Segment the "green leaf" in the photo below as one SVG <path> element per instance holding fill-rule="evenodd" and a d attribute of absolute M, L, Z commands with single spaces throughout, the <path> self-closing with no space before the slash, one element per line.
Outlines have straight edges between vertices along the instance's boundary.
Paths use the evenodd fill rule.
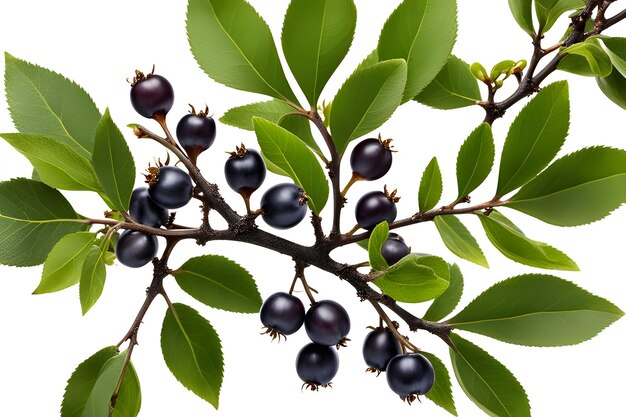
<path fill-rule="evenodd" d="M 457 417 L 457 413 L 453 396 L 449 372 L 443 362 L 436 356 L 430 353 L 422 351 L 420 353 L 428 359 L 432 365 L 436 375 L 433 387 L 425 396 L 437 405 Z"/>
<path fill-rule="evenodd" d="M 199 315 L 197 311 L 183 304 L 175 303 L 166 313 L 161 333 L 161 347 L 165 362 L 172 373 L 181 384 L 218 409 L 219 393 L 223 377 L 223 359 L 220 339 L 208 320 Z"/>
<path fill-rule="evenodd" d="M 510 128 L 504 146 L 501 160 L 497 192 L 500 197 L 518 188 L 528 182 L 547 166 L 556 155 L 565 141 L 569 127 L 569 98 L 568 85 L 566 81 L 560 81 L 543 88 L 521 111 L 516 118 Z"/>
<path fill-rule="evenodd" d="M 383 221 L 376 226 L 372 232 L 368 240 L 368 250 L 370 266 L 375 270 L 383 270 L 389 267 L 388 263 L 382 255 L 382 247 L 389 235 L 389 226 L 387 222 Z"/>
<path fill-rule="evenodd" d="M 101 116 L 89 95 L 79 86 L 73 82 L 54 72 L 19 59 L 5 52 L 5 84 L 7 100 L 12 119 L 18 131 L 25 134 L 44 135 L 58 140 L 67 145 L 83 156 L 89 158 L 93 148 L 95 131 Z"/>
<path fill-rule="evenodd" d="M 584 8 L 586 4 L 586 0 L 535 0 L 535 5 L 536 13 L 540 28 L 538 32 L 544 33 L 551 29 L 551 28 L 560 16 L 569 11 L 576 10 Z"/>
<path fill-rule="evenodd" d="M 560 53 L 566 55 L 559 64 L 558 69 L 585 76 L 593 76 L 606 77 L 611 73 L 613 67 L 610 59 L 606 52 L 602 49 L 596 38 L 588 38 L 585 42 L 581 43 L 575 44 L 562 50 Z"/>
<path fill-rule="evenodd" d="M 294 109 L 283 101 L 276 99 L 254 103 L 233 108 L 227 111 L 219 120 L 223 123 L 246 130 L 254 130 L 253 117 L 259 117 L 280 125 L 297 136 L 315 152 L 319 155 L 324 155 L 312 136 L 309 121 L 304 117 L 299 115 L 293 114 Z"/>
<path fill-rule="evenodd" d="M 450 267 L 450 282 L 448 288 L 440 296 L 435 299 L 423 317 L 424 320 L 435 321 L 439 321 L 443 319 L 451 313 L 455 309 L 459 302 L 463 293 L 464 281 L 462 273 L 457 264 L 452 264 Z"/>
<path fill-rule="evenodd" d="M 287 10 L 284 21 L 281 39 L 284 54 L 291 70 L 312 107 L 316 107 L 320 95 L 326 83 L 347 54 L 354 36 L 357 13 L 353 0 L 320 0 L 316 1 L 302 0 L 292 0 Z"/>
<path fill-rule="evenodd" d="M 85 403 L 81 417 L 135 417 L 139 411 L 141 400 L 138 382 L 135 372 L 130 363 L 127 371 L 124 376 L 120 390 L 120 395 L 116 398 L 115 407 L 111 414 L 111 399 L 121 375 L 128 351 L 125 351 L 108 359 L 101 369 Z M 130 399 L 127 395 L 133 395 Z"/>
<path fill-rule="evenodd" d="M 276 99 L 253 103 L 247 105 L 231 108 L 218 120 L 223 123 L 243 129 L 253 131 L 254 129 L 253 117 L 259 117 L 277 124 L 282 116 L 295 110 L 283 101 Z"/>
<path fill-rule="evenodd" d="M 353 74 L 354 74 L 362 70 L 375 64 L 380 62 L 379 57 L 378 51 L 379 50 L 375 49 L 373 51 L 362 60 L 354 71 Z"/>
<path fill-rule="evenodd" d="M 87 230 L 89 226 L 80 222 L 81 217 L 74 210 L 70 204 L 60 192 L 40 182 L 27 179 L 20 178 L 0 183 L 0 228 L 3 232 L 3 237 L 0 241 L 0 264 L 16 266 L 31 266 L 43 263 L 54 245 L 64 236 L 76 232 Z"/>
<path fill-rule="evenodd" d="M 108 417 L 110 398 L 116 385 L 111 388 L 110 383 L 114 382 L 115 372 L 121 364 L 125 358 L 126 351 L 118 356 L 116 346 L 109 346 L 99 351 L 80 364 L 73 373 L 66 386 L 61 411 L 61 417 L 103 416 Z M 126 371 L 113 410 L 112 417 L 137 417 L 141 404 L 141 392 L 138 378 L 131 361 Z M 86 410 L 87 401 L 92 405 L 99 405 L 97 410 Z M 102 392 L 94 392 L 97 383 Z M 107 379 L 107 384 L 99 379 Z M 110 390 L 106 404 L 106 394 Z"/>
<path fill-rule="evenodd" d="M 481 123 L 469 136 L 460 148 L 457 158 L 456 168 L 457 172 L 458 196 L 459 200 L 467 196 L 482 184 L 491 171 L 495 156 L 495 148 L 491 126 L 486 123 Z"/>
<path fill-rule="evenodd" d="M 404 0 L 393 12 L 382 29 L 378 45 L 378 53 L 381 61 L 386 60 L 400 58 L 405 60 L 408 66 L 408 75 L 402 101 L 404 103 L 413 98 L 427 86 L 435 78 L 449 58 L 456 40 L 457 28 L 457 9 L 455 0 Z"/>
<path fill-rule="evenodd" d="M 477 264 L 486 268 L 489 268 L 488 262 L 476 240 L 469 231 L 457 217 L 448 215 L 446 216 L 439 216 L 435 217 L 434 222 L 441 237 L 447 248 L 453 253 L 461 258 Z"/>
<path fill-rule="evenodd" d="M 607 51 L 610 61 L 621 74 L 624 77 L 626 77 L 626 38 L 614 37 L 610 38 L 602 38 Z"/>
<path fill-rule="evenodd" d="M 295 183 L 304 189 L 309 198 L 308 203 L 312 211 L 319 214 L 325 206 L 328 199 L 329 189 L 325 174 L 318 161 L 309 148 L 295 135 L 283 128 L 269 121 L 259 118 L 254 118 L 255 130 L 264 159 L 277 167 L 285 175 L 293 179 Z"/>
<path fill-rule="evenodd" d="M 83 264 L 89 250 L 96 240 L 95 233 L 79 232 L 65 236 L 57 242 L 48 255 L 44 264 L 43 269 L 42 278 L 38 286 L 34 291 L 34 294 L 39 294 L 55 292 L 67 288 L 76 284 L 80 281 Z"/>
<path fill-rule="evenodd" d="M 254 280 L 248 271 L 236 263 L 227 258 L 216 255 L 207 255 L 191 258 L 172 274 L 181 288 L 190 295 L 206 305 L 224 310 L 242 313 L 257 313 L 261 306 L 262 300 Z"/>
<path fill-rule="evenodd" d="M 82 417 L 86 403 L 97 381 L 101 370 L 109 359 L 113 358 L 117 354 L 117 350 L 115 346 L 109 346 L 99 351 L 81 363 L 72 374 L 66 386 L 63 400 L 61 408 L 61 417 Z"/>
<path fill-rule="evenodd" d="M 82 313 L 84 316 L 97 301 L 102 293 L 106 277 L 106 271 L 104 257 L 106 252 L 99 247 L 94 245 L 88 251 L 84 261 L 80 279 L 79 292 Z"/>
<path fill-rule="evenodd" d="M 433 157 L 427 166 L 421 178 L 418 196 L 419 212 L 425 212 L 434 208 L 441 198 L 443 187 L 442 176 L 436 157 Z"/>
<path fill-rule="evenodd" d="M 479 347 L 452 332 L 450 337 L 458 351 L 450 350 L 450 356 L 456 377 L 461 387 L 470 400 L 474 402 L 481 410 L 490 416 L 497 417 L 507 416 L 512 417 L 531 417 L 530 405 L 524 389 L 515 377 L 505 366 Z"/>
<path fill-rule="evenodd" d="M 187 12 L 187 34 L 192 53 L 201 68 L 214 80 L 232 88 L 263 94 L 298 103 L 285 76 L 269 27 L 252 6 L 244 0 L 189 0 Z"/>
<path fill-rule="evenodd" d="M 135 180 L 136 170 L 133 157 L 122 134 L 112 120 L 108 108 L 97 127 L 92 161 L 96 174 L 103 191 L 115 209 L 121 212 L 128 210 Z"/>
<path fill-rule="evenodd" d="M 532 15 L 532 0 L 508 0 L 509 6 L 514 17 L 517 22 L 521 28 L 531 36 L 534 34 L 534 29 Z"/>
<path fill-rule="evenodd" d="M 548 223 L 560 226 L 573 226 L 585 224 L 601 219 L 626 202 L 626 151 L 607 147 L 590 147 L 567 155 L 556 161 L 532 181 L 520 189 L 507 206 L 530 215 Z"/>
<path fill-rule="evenodd" d="M 100 190 L 100 186 L 96 178 L 92 164 L 88 159 L 58 139 L 49 137 L 17 133 L 11 134 L 0 134 L 2 138 L 30 161 L 38 174 L 41 181 L 54 188 L 69 190 L 79 190 L 96 191 Z"/>
<path fill-rule="evenodd" d="M 469 64 L 453 55 L 452 54 L 446 63 L 436 76 L 414 99 L 421 103 L 434 108 L 447 110 L 461 108 L 476 104 L 476 102 L 481 100 L 481 96 L 477 80 L 471 73 L 469 69 Z"/>
<path fill-rule="evenodd" d="M 136 372 L 132 362 L 129 362 L 128 370 L 127 369 L 119 391 L 111 417 L 136 417 L 139 413 L 142 401 L 140 383 Z"/>
<path fill-rule="evenodd" d="M 312 134 L 310 121 L 306 118 L 296 114 L 285 114 L 277 123 L 277 124 L 295 135 L 300 139 L 323 160 L 325 160 L 324 154 L 315 140 Z"/>
<path fill-rule="evenodd" d="M 409 254 L 403 258 L 397 263 L 387 269 L 381 277 L 373 281 L 383 292 L 400 302 L 416 303 L 430 300 L 439 296 L 445 291 L 449 284 L 449 271 L 447 276 L 445 276 L 441 267 L 441 262 L 448 269 L 447 264 L 440 258 L 429 256 L 419 256 L 415 254 Z"/>
<path fill-rule="evenodd" d="M 512 260 L 523 264 L 539 268 L 572 271 L 579 271 L 578 267 L 574 261 L 561 251 L 547 244 L 533 240 L 527 237 L 514 225 L 500 213 L 494 210 L 489 216 L 477 214 L 490 241 L 503 255 Z"/>
<path fill-rule="evenodd" d="M 609 99 L 622 108 L 626 110 L 626 78 L 618 71 L 613 71 L 609 76 L 602 78 L 595 78 L 600 89 Z"/>
<path fill-rule="evenodd" d="M 351 75 L 342 86 L 333 100 L 330 125 L 334 141 L 340 155 L 344 153 L 349 142 L 375 130 L 388 120 L 400 104 L 406 81 L 407 67 L 405 60 L 395 59 L 378 63 L 365 68 Z"/>
<path fill-rule="evenodd" d="M 506 342 L 529 346 L 561 346 L 581 343 L 595 336 L 608 326 L 623 316 L 624 312 L 608 301 L 594 295 L 568 281 L 549 275 L 529 274 L 513 277 L 496 284 L 480 295 L 458 314 L 448 321 L 452 327 L 488 336 Z"/>

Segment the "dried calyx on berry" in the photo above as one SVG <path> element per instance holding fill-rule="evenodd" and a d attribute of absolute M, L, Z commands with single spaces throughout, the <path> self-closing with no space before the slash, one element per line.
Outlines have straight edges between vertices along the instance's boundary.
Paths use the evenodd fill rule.
<path fill-rule="evenodd" d="M 214 142 L 216 135 L 216 125 L 214 119 L 208 115 L 209 111 L 206 105 L 204 111 L 197 112 L 193 106 L 189 103 L 190 109 L 190 113 L 182 117 L 177 126 L 176 133 L 178 141 L 185 150 L 190 160 L 195 164 L 199 155 L 210 147 Z"/>
<path fill-rule="evenodd" d="M 146 75 L 140 71 L 136 70 L 131 84 L 130 97 L 133 108 L 143 117 L 156 119 L 159 123 L 164 123 L 166 114 L 169 112 L 173 105 L 174 99 L 174 93 L 173 88 L 167 79 L 154 73 L 154 65 L 152 71 Z"/>
<path fill-rule="evenodd" d="M 244 200 L 248 214 L 252 214 L 250 206 L 250 195 L 262 185 L 266 176 L 266 167 L 262 157 L 259 152 L 253 149 L 246 148 L 243 143 L 233 152 L 228 152 L 230 156 L 225 163 L 224 170 L 226 180 L 231 189 L 240 194 Z"/>
<path fill-rule="evenodd" d="M 350 187 L 356 182 L 361 180 L 372 181 L 383 177 L 389 170 L 392 164 L 392 152 L 395 152 L 391 144 L 392 139 L 383 139 L 379 133 L 378 138 L 372 138 L 366 139 L 357 144 L 351 153 L 350 162 L 353 173 L 350 180 L 342 191 L 342 195 L 345 196 Z"/>
<path fill-rule="evenodd" d="M 286 336 L 293 334 L 301 328 L 304 322 L 305 314 L 304 306 L 301 300 L 293 295 L 282 292 L 277 292 L 268 297 L 263 304 L 260 311 L 260 318 L 265 330 L 262 334 L 269 334 L 273 339 L 284 337 L 286 341 Z"/>
<path fill-rule="evenodd" d="M 261 208 L 263 220 L 269 225 L 278 229 L 285 229 L 293 227 L 300 223 L 306 215 L 308 197 L 302 188 L 292 183 L 282 183 L 272 187 L 265 192 L 261 199 Z"/>
<path fill-rule="evenodd" d="M 184 206 L 189 202 L 193 195 L 193 184 L 189 174 L 177 167 L 167 165 L 169 161 L 169 154 L 165 164 L 158 161 L 155 167 L 149 166 L 147 170 L 147 174 L 144 175 L 149 186 L 148 194 L 152 201 L 164 209 L 176 209 Z"/>
<path fill-rule="evenodd" d="M 365 194 L 357 203 L 355 210 L 355 215 L 359 226 L 367 230 L 373 230 L 375 226 L 384 221 L 391 223 L 396 219 L 397 213 L 396 203 L 401 199 L 397 194 L 397 189 L 390 193 L 385 185 L 383 192 L 375 191 Z"/>

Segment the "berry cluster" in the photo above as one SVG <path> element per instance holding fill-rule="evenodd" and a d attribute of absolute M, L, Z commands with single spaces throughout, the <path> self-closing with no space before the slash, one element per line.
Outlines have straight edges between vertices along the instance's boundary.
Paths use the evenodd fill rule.
<path fill-rule="evenodd" d="M 339 368 L 339 358 L 334 347 L 346 346 L 347 336 L 350 330 L 350 319 L 345 309 L 335 301 L 325 300 L 313 303 L 306 313 L 304 306 L 300 299 L 288 293 L 278 292 L 267 298 L 260 311 L 260 318 L 266 333 L 274 339 L 293 334 L 304 325 L 307 334 L 312 342 L 303 347 L 299 352 L 296 359 L 296 371 L 305 386 L 313 390 L 329 386 Z M 371 331 L 365 338 L 362 351 L 364 359 L 368 367 L 368 371 L 380 373 L 386 371 L 388 383 L 393 392 L 410 403 L 419 395 L 428 394 L 434 383 L 434 369 L 428 360 L 421 354 L 406 354 L 397 338 L 390 330 L 379 327 Z"/>
<path fill-rule="evenodd" d="M 313 303 L 306 313 L 302 302 L 297 297 L 283 292 L 279 292 L 272 295 L 265 300 L 260 311 L 260 317 L 267 334 L 271 335 L 273 339 L 293 334 L 304 325 L 307 334 L 312 342 L 303 347 L 297 355 L 296 368 L 299 377 L 304 381 L 303 385 L 313 390 L 330 385 L 332 380 L 338 371 L 339 363 L 338 355 L 333 347 L 346 346 L 347 336 L 350 330 L 350 320 L 347 312 L 341 305 L 331 300 L 324 300 Z"/>
<path fill-rule="evenodd" d="M 307 312 L 299 298 L 280 291 L 266 299 L 260 311 L 260 317 L 267 333 L 274 339 L 293 334 L 303 326 L 311 342 L 302 348 L 296 357 L 296 369 L 305 386 L 313 390 L 328 386 L 338 371 L 339 360 L 335 347 L 346 346 L 350 325 L 349 313 L 339 304 L 330 300 L 313 302 Z M 292 183 L 282 183 L 269 188 L 262 196 L 259 210 L 253 211 L 250 206 L 250 197 L 265 182 L 266 166 L 260 153 L 241 144 L 230 155 L 224 166 L 224 174 L 229 187 L 242 196 L 249 216 L 261 216 L 268 225 L 278 229 L 285 229 L 297 226 L 307 215 L 307 196 L 302 188 Z M 396 334 L 380 326 L 367 335 L 363 347 L 363 356 L 370 371 L 386 372 L 389 385 L 394 392 L 410 402 L 418 395 L 428 393 L 434 381 L 434 371 L 426 358 L 418 354 L 405 354 Z M 169 157 L 165 164 L 158 162 L 156 167 L 150 166 L 145 176 L 148 186 L 135 189 L 131 198 L 129 214 L 134 221 L 150 227 L 173 227 L 173 216 L 168 211 L 184 207 L 194 195 L 194 187 L 190 174 L 177 167 L 168 165 Z M 137 112 L 160 123 L 166 131 L 165 118 L 174 103 L 174 90 L 167 79 L 153 73 L 145 75 L 137 70 L 131 89 L 131 103 Z M 392 163 L 391 139 L 383 140 L 379 137 L 364 140 L 355 147 L 350 158 L 353 175 L 343 194 L 357 181 L 379 179 L 389 171 Z M 176 131 L 177 146 L 183 149 L 194 166 L 199 156 L 215 142 L 216 125 L 207 108 L 199 113 L 191 106 L 191 111 L 179 121 Z M 382 221 L 393 222 L 397 213 L 396 204 L 400 198 L 386 189 L 370 192 L 360 198 L 356 206 L 356 218 L 359 226 L 370 231 Z M 116 254 L 121 263 L 130 267 L 140 267 L 151 261 L 157 253 L 158 243 L 154 235 L 139 231 L 127 230 L 121 235 L 117 243 Z M 382 255 L 390 266 L 410 253 L 410 249 L 399 235 L 391 233 L 382 247 Z"/>

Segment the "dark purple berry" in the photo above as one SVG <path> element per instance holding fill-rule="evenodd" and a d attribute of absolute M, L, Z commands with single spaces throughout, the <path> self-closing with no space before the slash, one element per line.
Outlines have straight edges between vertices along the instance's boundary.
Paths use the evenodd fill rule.
<path fill-rule="evenodd" d="M 158 249 L 158 242 L 156 236 L 139 231 L 127 230 L 120 235 L 117 242 L 115 252 L 118 260 L 124 265 L 128 267 L 135 268 L 141 267 L 147 264 L 156 256 Z"/>
<path fill-rule="evenodd" d="M 305 328 L 310 340 L 318 344 L 329 346 L 342 345 L 345 343 L 345 338 L 348 334 L 350 330 L 350 321 L 348 313 L 341 305 L 334 301 L 330 300 L 323 300 L 312 305 L 307 312 L 305 319 Z"/>
<path fill-rule="evenodd" d="M 214 119 L 208 116 L 208 108 L 196 114 L 194 107 L 191 105 L 191 113 L 184 116 L 179 122 L 177 126 L 176 133 L 179 143 L 185 150 L 191 161 L 195 164 L 199 154 L 208 149 L 214 142 L 216 134 L 216 125 Z"/>
<path fill-rule="evenodd" d="M 304 346 L 298 354 L 296 361 L 296 369 L 299 377 L 304 381 L 304 385 L 313 390 L 317 390 L 319 386 L 324 387 L 328 385 L 337 373 L 339 365 L 339 360 L 335 349 L 314 343 L 311 343 Z"/>
<path fill-rule="evenodd" d="M 131 197 L 129 212 L 131 216 L 138 222 L 144 225 L 158 228 L 167 223 L 169 216 L 168 210 L 161 207 L 154 203 L 149 196 L 148 189 L 147 187 L 139 187 L 134 190 Z"/>
<path fill-rule="evenodd" d="M 396 233 L 390 232 L 388 236 L 388 239 L 391 239 L 398 240 L 404 243 L 405 242 L 403 238 L 399 235 Z"/>
<path fill-rule="evenodd" d="M 397 394 L 410 402 L 414 399 L 416 395 L 424 395 L 430 391 L 434 384 L 435 376 L 434 370 L 429 360 L 420 354 L 402 354 L 396 356 L 389 361 L 386 371 L 389 387 Z"/>
<path fill-rule="evenodd" d="M 261 199 L 261 207 L 263 220 L 269 225 L 278 229 L 285 229 L 293 227 L 302 221 L 306 215 L 307 210 L 306 197 L 303 189 L 294 184 L 288 183 L 282 183 L 272 187 L 265 192 Z"/>
<path fill-rule="evenodd" d="M 390 194 L 385 189 L 385 192 L 376 191 L 370 192 L 361 197 L 356 206 L 355 211 L 356 218 L 359 226 L 367 230 L 373 230 L 375 226 L 384 221 L 391 223 L 395 220 L 397 213 L 396 202 L 400 199 L 395 196 L 396 190 Z"/>
<path fill-rule="evenodd" d="M 381 372 L 385 371 L 388 363 L 392 358 L 402 353 L 402 349 L 400 343 L 390 330 L 377 329 L 369 333 L 365 338 L 362 351 L 365 362 L 370 367 L 369 370 Z"/>
<path fill-rule="evenodd" d="M 168 209 L 176 209 L 184 206 L 190 201 L 193 191 L 193 185 L 190 176 L 180 168 L 172 166 L 164 166 L 157 169 L 153 167 L 147 181 L 150 186 L 148 193 L 151 199 L 159 206 Z"/>
<path fill-rule="evenodd" d="M 174 92 L 172 86 L 166 78 L 152 73 L 146 75 L 136 70 L 136 76 L 131 87 L 130 95 L 131 103 L 136 111 L 141 115 L 147 118 L 159 118 L 163 119 L 172 107 L 174 100 Z"/>
<path fill-rule="evenodd" d="M 278 292 L 267 298 L 263 304 L 260 311 L 260 320 L 267 329 L 266 333 L 271 335 L 273 339 L 282 335 L 291 335 L 301 328 L 304 322 L 305 312 L 304 306 L 300 299 L 292 295 L 282 292 Z"/>
<path fill-rule="evenodd" d="M 390 144 L 391 140 L 383 140 L 379 137 L 378 139 L 374 138 L 366 139 L 359 143 L 353 150 L 350 158 L 350 162 L 353 173 L 361 179 L 368 180 L 375 180 L 384 176 L 390 169 L 392 162 L 392 153 Z"/>
<path fill-rule="evenodd" d="M 401 259 L 406 256 L 410 253 L 410 248 L 405 244 L 403 240 L 392 238 L 390 237 L 383 243 L 381 252 L 383 257 L 390 266 L 395 264 Z"/>
<path fill-rule="evenodd" d="M 231 155 L 225 164 L 224 170 L 226 180 L 231 189 L 240 194 L 246 202 L 248 207 L 250 195 L 262 185 L 266 175 L 266 167 L 262 157 L 255 149 L 247 149 L 242 143 Z"/>

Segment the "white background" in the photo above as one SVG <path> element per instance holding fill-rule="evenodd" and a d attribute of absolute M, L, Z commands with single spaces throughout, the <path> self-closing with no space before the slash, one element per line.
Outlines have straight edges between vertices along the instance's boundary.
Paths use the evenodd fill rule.
<path fill-rule="evenodd" d="M 334 277 L 311 268 L 307 272 L 310 283 L 320 291 L 321 297 L 338 300 L 349 310 L 352 319 L 351 346 L 340 351 L 341 366 L 332 389 L 302 393 L 294 367 L 295 354 L 307 340 L 303 331 L 278 345 L 259 335 L 261 325 L 256 315 L 239 315 L 213 310 L 194 301 L 168 280 L 166 286 L 173 300 L 189 303 L 211 320 L 223 339 L 226 367 L 219 413 L 182 387 L 168 371 L 160 355 L 159 332 L 166 305 L 158 298 L 145 318 L 133 359 L 143 386 L 142 416 L 185 416 L 298 415 L 303 417 L 349 413 L 365 415 L 404 415 L 441 416 L 448 415 L 428 401 L 408 407 L 389 391 L 384 380 L 365 373 L 360 348 L 367 326 L 377 322 L 370 306 L 358 302 L 352 289 Z M 208 104 L 218 118 L 229 108 L 264 98 L 217 85 L 200 70 L 189 52 L 184 26 L 186 5 L 183 1 L 113 0 L 106 2 L 25 0 L 0 2 L 0 49 L 57 71 L 80 83 L 92 96 L 102 112 L 108 105 L 119 127 L 136 121 L 157 128 L 134 113 L 128 99 L 129 87 L 125 80 L 137 68 L 148 72 L 152 64 L 173 83 L 177 96 L 170 118 L 172 126 L 187 110 L 187 103 Z M 101 300 L 85 317 L 81 317 L 76 287 L 52 295 L 30 295 L 40 279 L 41 268 L 0 268 L 0 397 L 3 417 L 57 416 L 65 383 L 75 366 L 100 348 L 116 343 L 127 329 L 142 302 L 152 273 L 148 267 L 136 270 L 118 266 L 108 269 L 108 279 Z M 626 320 L 620 321 L 591 341 L 578 346 L 548 349 L 516 347 L 471 334 L 463 335 L 486 349 L 510 368 L 527 389 L 535 416 L 624 416 L 623 376 L 626 372 L 626 360 L 618 337 L 626 332 Z M 402 107 L 381 130 L 384 137 L 393 137 L 398 151 L 391 171 L 382 181 L 354 185 L 343 220 L 344 231 L 354 225 L 353 208 L 358 195 L 386 184 L 400 189 L 399 216 L 405 217 L 416 211 L 418 180 L 430 158 L 437 155 L 444 175 L 444 203 L 456 197 L 454 164 L 458 147 L 484 115 L 479 107 L 443 112 L 411 102 Z M 571 256 L 583 271 L 577 273 L 553 272 L 626 308 L 624 238 L 626 210 L 620 209 L 605 221 L 582 227 L 561 229 L 506 210 L 531 238 L 548 242 Z M 529 58 L 532 44 L 514 21 L 504 0 L 459 1 L 459 38 L 454 53 L 468 61 L 482 61 L 488 68 L 499 60 Z M 599 143 L 624 148 L 624 112 L 601 95 L 593 80 L 556 73 L 550 79 L 570 79 L 572 110 L 570 136 L 561 154 Z M 540 271 L 511 262 L 489 245 L 475 217 L 464 221 L 477 237 L 492 267 L 488 270 L 455 258 L 442 244 L 432 224 L 419 225 L 401 232 L 415 251 L 438 254 L 461 265 L 467 283 L 462 305 L 496 282 L 512 275 Z M 269 251 L 220 241 L 198 248 L 188 241 L 175 251 L 171 265 L 176 267 L 192 254 L 211 253 L 229 255 L 254 273 L 263 296 L 288 288 L 293 272 L 292 260 Z M 355 44 L 322 96 L 330 100 L 345 77 L 375 45 L 382 23 L 400 1 L 356 1 L 359 15 Z M 219 124 L 217 142 L 199 161 L 205 175 L 220 185 L 226 198 L 240 211 L 244 204 L 225 184 L 222 171 L 226 151 L 243 141 L 253 147 L 253 134 Z M 28 161 L 0 141 L 0 180 L 31 175 Z M 287 0 L 257 1 L 252 2 L 268 22 L 278 40 Z M 149 142 L 136 140 L 126 132 L 139 169 L 165 153 Z M 98 218 L 106 207 L 90 194 L 66 193 L 79 213 Z M 411 338 L 419 346 L 434 352 L 449 363 L 445 346 L 429 334 L 419 333 Z M 494 125 L 498 154 L 510 123 L 520 108 L 519 104 Z M 455 385 L 454 395 L 461 416 L 483 415 Z M 308 221 L 283 234 L 306 244 L 313 238 Z M 353 247 L 336 254 L 337 259 L 353 263 L 363 261 L 366 253 Z M 14 131 L 3 94 L 0 100 L 0 132 Z M 475 203 L 492 197 L 496 182 L 493 175 L 473 196 Z M 179 214 L 189 224 L 197 224 L 199 212 L 193 203 Z M 561 20 L 545 44 L 555 41 L 567 23 Z M 408 306 L 419 315 L 428 306 Z M 625 34 L 624 26 L 612 29 L 613 35 Z M 266 185 L 283 180 L 269 174 Z M 344 167 L 343 178 L 349 177 L 348 167 Z"/>

